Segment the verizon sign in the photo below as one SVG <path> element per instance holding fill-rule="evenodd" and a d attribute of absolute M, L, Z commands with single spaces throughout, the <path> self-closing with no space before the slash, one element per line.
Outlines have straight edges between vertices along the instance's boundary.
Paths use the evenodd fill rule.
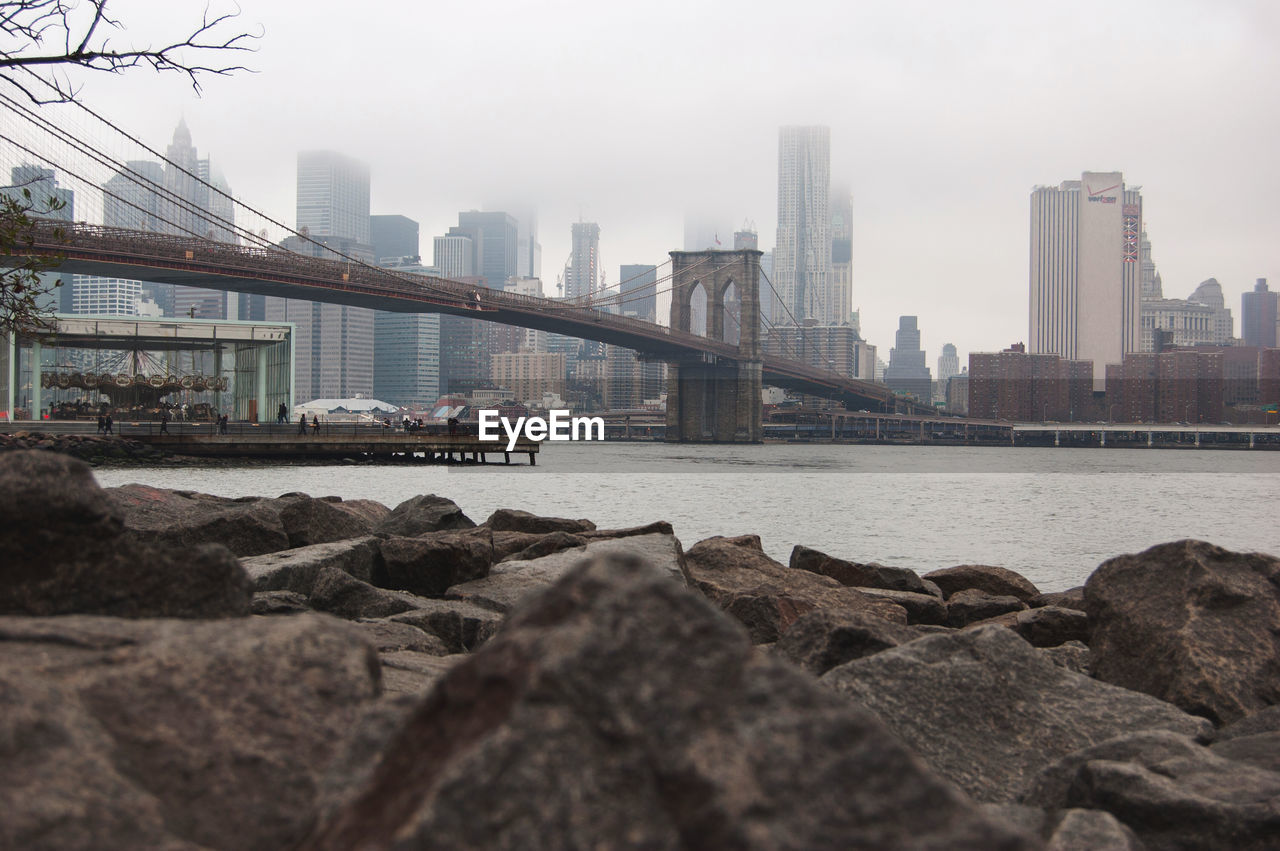
<path fill-rule="evenodd" d="M 1122 184 L 1118 182 L 1098 189 L 1094 188 L 1086 182 L 1085 186 L 1087 194 L 1087 199 L 1090 203 L 1113 204 L 1117 204 L 1118 196 L 1114 194 L 1108 194 L 1119 188 Z"/>

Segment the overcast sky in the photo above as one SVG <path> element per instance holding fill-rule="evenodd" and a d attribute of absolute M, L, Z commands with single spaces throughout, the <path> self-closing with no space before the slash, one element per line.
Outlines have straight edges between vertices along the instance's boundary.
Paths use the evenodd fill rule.
<path fill-rule="evenodd" d="M 1239 333 L 1240 294 L 1262 276 L 1280 289 L 1280 72 L 1280 5 L 1264 2 L 973 2 L 697 2 L 391 2 L 387 0 L 241 0 L 243 26 L 264 32 L 257 52 L 244 58 L 257 72 L 207 80 L 200 99 L 179 79 L 142 72 L 84 79 L 83 100 L 157 147 L 167 144 L 179 116 L 185 116 L 197 148 L 220 166 L 236 195 L 293 224 L 296 153 L 313 147 L 337 150 L 371 163 L 373 212 L 404 214 L 420 222 L 424 260 L 430 263 L 431 239 L 456 222 L 456 213 L 504 199 L 537 205 L 548 293 L 569 254 L 569 225 L 579 217 L 599 223 L 607 280 L 616 282 L 620 263 L 659 263 L 682 244 L 685 211 L 710 209 L 728 230 L 753 221 L 765 250 L 775 243 L 778 126 L 821 123 L 831 127 L 833 177 L 848 182 L 853 194 L 853 304 L 861 309 L 864 334 L 887 360 L 899 314 L 918 314 L 931 368 L 945 341 L 968 351 L 994 350 L 1027 337 L 1029 195 L 1033 186 L 1077 178 L 1085 170 L 1117 170 L 1143 189 L 1145 223 L 1168 296 L 1184 297 L 1210 275 L 1221 281 Z M 129 28 L 115 40 L 147 42 L 198 17 L 204 3 L 185 0 L 114 0 L 112 7 Z"/>

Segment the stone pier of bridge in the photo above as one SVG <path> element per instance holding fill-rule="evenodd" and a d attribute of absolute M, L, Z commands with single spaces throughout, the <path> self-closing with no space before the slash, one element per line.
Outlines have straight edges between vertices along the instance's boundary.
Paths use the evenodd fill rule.
<path fill-rule="evenodd" d="M 705 334 L 708 338 L 737 344 L 737 355 L 731 358 L 706 354 L 669 363 L 666 441 L 676 442 L 759 443 L 762 439 L 762 378 L 759 287 L 761 250 L 744 249 L 728 251 L 671 251 L 673 277 L 670 325 L 673 330 Z M 702 302 L 705 297 L 705 328 L 693 328 L 694 301 Z"/>

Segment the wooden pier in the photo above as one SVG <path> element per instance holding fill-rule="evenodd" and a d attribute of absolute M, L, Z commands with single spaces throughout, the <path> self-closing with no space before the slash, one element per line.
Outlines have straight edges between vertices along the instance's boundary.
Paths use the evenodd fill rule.
<path fill-rule="evenodd" d="M 115 422 L 114 434 L 183 456 L 231 459 L 334 460 L 351 458 L 386 462 L 512 464 L 512 456 L 527 456 L 529 465 L 536 465 L 540 442 L 521 440 L 508 452 L 506 437 L 499 441 L 480 441 L 476 434 L 449 434 L 446 428 L 408 431 L 367 424 L 322 423 L 316 431 L 309 424 L 303 434 L 296 425 L 230 423 L 224 435 L 214 423 L 169 422 L 163 432 L 159 422 Z M 49 421 L 0 423 L 0 431 L 21 431 L 91 435 L 96 433 L 96 421 Z"/>

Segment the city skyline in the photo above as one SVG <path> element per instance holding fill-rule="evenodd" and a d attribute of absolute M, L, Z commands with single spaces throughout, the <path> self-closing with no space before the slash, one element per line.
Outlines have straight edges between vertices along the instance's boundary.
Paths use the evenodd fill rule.
<path fill-rule="evenodd" d="M 701 49 L 723 13 L 654 5 L 627 22 L 641 43 L 661 44 L 672 68 L 630 51 L 616 60 L 602 46 L 586 51 L 570 69 L 552 59 L 561 40 L 582 37 L 571 28 L 541 41 L 523 39 L 532 26 L 558 17 L 560 8 L 515 9 L 484 32 L 495 48 L 495 67 L 481 80 L 458 57 L 476 39 L 422 36 L 412 13 L 354 18 L 319 1 L 303 16 L 289 3 L 245 5 L 245 23 L 262 23 L 267 34 L 251 62 L 258 73 L 208 81 L 201 101 L 176 78 L 86 80 L 86 103 L 162 150 L 179 115 L 243 197 L 284 221 L 292 217 L 291 159 L 300 151 L 319 146 L 370 162 L 374 213 L 408 215 L 428 234 L 446 233 L 458 211 L 485 207 L 487 198 L 516 196 L 537 207 L 548 291 L 569 252 L 569 223 L 580 218 L 601 223 L 601 253 L 611 263 L 661 263 L 682 241 L 684 209 L 712 207 L 727 224 L 754 221 L 765 251 L 774 249 L 777 127 L 790 123 L 832 126 L 832 173 L 849 182 L 852 202 L 853 291 L 865 338 L 887 350 L 899 315 L 918 314 L 933 344 L 950 339 L 961 351 L 996 350 L 1027 335 L 1026 196 L 1033 186 L 1081 171 L 1115 169 L 1143 188 L 1146 229 L 1158 249 L 1167 291 L 1185 295 L 1210 276 L 1219 279 L 1231 309 L 1258 277 L 1280 278 L 1268 240 L 1280 215 L 1269 207 L 1280 169 L 1264 149 L 1277 128 L 1275 59 L 1266 48 L 1280 31 L 1276 13 L 1257 4 L 1131 6 L 978 4 L 960 11 L 937 6 L 927 20 L 905 10 L 816 4 L 832 22 L 801 58 L 780 51 L 799 23 L 784 24 L 773 39 L 762 15 L 743 14 L 740 24 L 758 47 L 768 73 L 722 62 L 731 45 Z M 332 38 L 336 19 L 349 20 L 352 61 L 328 68 L 310 45 Z M 431 92 L 432 122 L 449 132 L 416 132 L 423 124 L 401 105 L 422 76 Z M 279 109 L 284 91 L 323 85 L 337 110 Z M 432 13 L 435 32 L 476 32 L 478 10 L 447 8 Z M 510 77 L 499 108 L 483 81 L 505 72 Z M 681 130 L 637 135 L 636 121 Z M 612 107 L 606 113 L 580 109 L 590 97 Z M 602 15 L 594 26 L 603 32 L 622 22 Z M 501 114 L 508 132 L 477 116 Z M 1177 61 L 1194 44 L 1197 63 Z M 1100 37 L 1094 24 L 1105 10 L 1107 25 Z M 359 61 L 376 50 L 387 62 Z"/>

